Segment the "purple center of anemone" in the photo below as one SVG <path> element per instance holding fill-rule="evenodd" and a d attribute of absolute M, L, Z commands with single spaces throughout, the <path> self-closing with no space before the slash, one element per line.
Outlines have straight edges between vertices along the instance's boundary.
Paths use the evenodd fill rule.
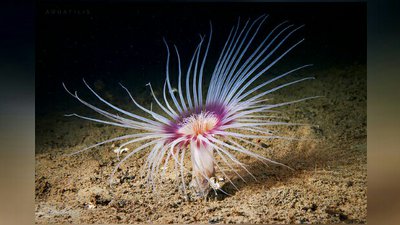
<path fill-rule="evenodd" d="M 223 125 L 222 122 L 226 115 L 227 111 L 225 107 L 221 104 L 217 103 L 212 103 L 206 105 L 204 109 L 198 108 L 182 113 L 180 117 L 170 122 L 170 124 L 163 126 L 163 132 L 172 136 L 168 141 L 172 141 L 185 136 L 185 140 L 180 143 L 180 145 L 185 145 L 189 144 L 191 140 L 196 141 L 199 135 L 207 138 L 208 135 L 212 135 L 214 131 L 219 130 L 219 127 Z"/>

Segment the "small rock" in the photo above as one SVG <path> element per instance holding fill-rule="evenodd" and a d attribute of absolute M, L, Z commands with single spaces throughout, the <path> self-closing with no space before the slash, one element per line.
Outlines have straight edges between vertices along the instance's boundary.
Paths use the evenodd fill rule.
<path fill-rule="evenodd" d="M 339 219 L 342 221 L 344 221 L 348 219 L 348 216 L 342 213 L 339 214 Z"/>
<path fill-rule="evenodd" d="M 222 221 L 222 217 L 218 216 L 216 217 L 212 217 L 211 220 L 210 218 L 208 222 L 212 224 L 217 223 L 221 221 Z"/>
<path fill-rule="evenodd" d="M 264 143 L 261 143 L 261 146 L 264 148 L 269 148 L 271 146 Z"/>
<path fill-rule="evenodd" d="M 310 208 L 313 212 L 314 211 L 317 209 L 317 205 L 313 203 Z"/>
<path fill-rule="evenodd" d="M 90 203 L 94 204 L 95 205 L 107 205 L 111 202 L 112 198 L 108 190 L 107 190 L 103 188 L 95 187 L 90 187 L 92 188 L 87 188 L 79 190 L 77 195 L 78 199 L 78 200 L 82 205 L 86 205 Z"/>
<path fill-rule="evenodd" d="M 346 186 L 349 187 L 353 186 L 354 182 L 352 181 L 347 181 Z"/>

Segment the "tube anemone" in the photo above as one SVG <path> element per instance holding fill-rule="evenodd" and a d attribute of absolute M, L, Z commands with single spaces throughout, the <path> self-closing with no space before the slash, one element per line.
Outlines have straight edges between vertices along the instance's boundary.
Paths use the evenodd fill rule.
<path fill-rule="evenodd" d="M 206 36 L 200 36 L 200 41 L 196 47 L 185 74 L 183 72 L 178 48 L 174 45 L 174 51 L 177 58 L 178 68 L 178 80 L 175 89 L 170 80 L 169 68 L 170 60 L 170 47 L 164 39 L 167 51 L 166 74 L 161 100 L 154 94 L 152 86 L 148 84 L 151 95 L 163 113 L 157 113 L 139 104 L 124 85 L 120 85 L 127 93 L 135 106 L 142 110 L 145 115 L 141 116 L 117 107 L 105 100 L 98 94 L 83 80 L 87 88 L 105 105 L 118 112 L 118 114 L 101 109 L 85 101 L 77 95 L 77 92 L 72 93 L 63 85 L 67 92 L 83 104 L 106 118 L 100 119 L 74 114 L 68 115 L 100 123 L 139 130 L 134 133 L 102 141 L 72 154 L 76 154 L 104 144 L 116 141 L 124 141 L 119 148 L 135 143 L 145 143 L 130 152 L 118 163 L 110 177 L 110 183 L 117 168 L 132 155 L 140 151 L 150 149 L 144 168 L 147 173 L 147 182 L 155 187 L 158 180 L 164 176 L 167 165 L 170 161 L 174 163 L 178 181 L 181 185 L 181 189 L 186 194 L 187 184 L 185 178 L 190 173 L 192 178 L 189 187 L 193 188 L 198 196 L 206 196 L 210 189 L 218 189 L 214 181 L 217 168 L 236 187 L 221 168 L 220 162 L 227 166 L 241 178 L 240 173 L 234 168 L 239 166 L 256 179 L 235 156 L 236 152 L 248 155 L 262 161 L 285 166 L 251 151 L 242 146 L 243 143 L 256 145 L 247 139 L 258 138 L 262 139 L 289 138 L 274 135 L 267 127 L 273 125 L 300 125 L 293 123 L 267 120 L 275 117 L 264 114 L 271 112 L 275 108 L 311 99 L 317 97 L 311 97 L 275 104 L 268 104 L 265 96 L 279 89 L 313 78 L 307 77 L 276 86 L 271 89 L 265 89 L 266 85 L 312 65 L 302 65 L 259 84 L 255 85 L 256 81 L 293 49 L 305 39 L 287 45 L 288 39 L 303 26 L 288 25 L 287 21 L 279 24 L 266 35 L 257 46 L 252 43 L 268 16 L 263 15 L 252 22 L 248 20 L 242 25 L 239 18 L 237 25 L 233 27 L 223 47 L 210 79 L 207 92 L 203 92 L 203 77 L 204 67 L 210 46 L 212 34 L 212 26 L 210 22 L 210 32 L 206 42 Z M 191 166 L 185 165 L 185 154 L 190 151 Z"/>

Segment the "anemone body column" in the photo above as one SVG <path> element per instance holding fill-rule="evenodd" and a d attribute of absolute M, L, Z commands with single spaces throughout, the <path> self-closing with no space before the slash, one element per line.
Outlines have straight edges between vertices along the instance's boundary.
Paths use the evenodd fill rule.
<path fill-rule="evenodd" d="M 190 186 L 195 188 L 199 195 L 203 196 L 208 194 L 210 187 L 209 181 L 211 177 L 214 177 L 215 173 L 214 163 L 213 148 L 209 145 L 205 143 L 197 138 L 197 140 L 191 140 L 190 145 L 191 155 L 191 159 L 193 167 L 193 176 L 191 181 Z"/>

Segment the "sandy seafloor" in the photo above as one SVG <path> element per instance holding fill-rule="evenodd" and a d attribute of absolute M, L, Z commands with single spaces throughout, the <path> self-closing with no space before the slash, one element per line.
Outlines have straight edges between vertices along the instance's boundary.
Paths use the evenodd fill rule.
<path fill-rule="evenodd" d="M 115 175 L 116 184 L 109 186 L 108 179 L 118 160 L 111 143 L 75 156 L 65 155 L 100 141 L 125 134 L 126 130 L 109 126 L 104 126 L 76 118 L 62 116 L 65 112 L 53 112 L 36 117 L 35 219 L 37 223 L 367 223 L 367 186 L 366 65 L 351 64 L 343 66 L 319 68 L 314 70 L 315 80 L 304 82 L 281 90 L 269 96 L 276 101 L 286 101 L 319 94 L 325 97 L 279 108 L 285 117 L 289 117 L 291 122 L 314 124 L 319 126 L 282 126 L 273 128 L 281 135 L 304 139 L 299 141 L 281 140 L 250 140 L 262 146 L 258 148 L 247 144 L 243 145 L 252 151 L 292 167 L 293 171 L 283 167 L 273 165 L 267 166 L 248 156 L 237 154 L 238 159 L 247 164 L 249 170 L 259 181 L 255 181 L 242 169 L 238 169 L 248 183 L 245 183 L 226 168 L 226 174 L 238 185 L 239 190 L 234 189 L 226 180 L 220 184 L 229 195 L 220 193 L 216 196 L 212 193 L 209 198 L 191 201 L 185 201 L 173 182 L 175 175 L 167 171 L 165 182 L 159 186 L 159 193 L 154 193 L 148 188 L 141 177 L 139 169 L 143 164 L 148 151 L 137 154 L 130 158 Z M 108 99 L 118 101 L 118 97 L 110 94 Z M 190 160 L 189 156 L 186 161 L 189 166 Z M 140 144 L 128 147 L 132 149 Z M 216 176 L 223 176 L 219 171 Z"/>

